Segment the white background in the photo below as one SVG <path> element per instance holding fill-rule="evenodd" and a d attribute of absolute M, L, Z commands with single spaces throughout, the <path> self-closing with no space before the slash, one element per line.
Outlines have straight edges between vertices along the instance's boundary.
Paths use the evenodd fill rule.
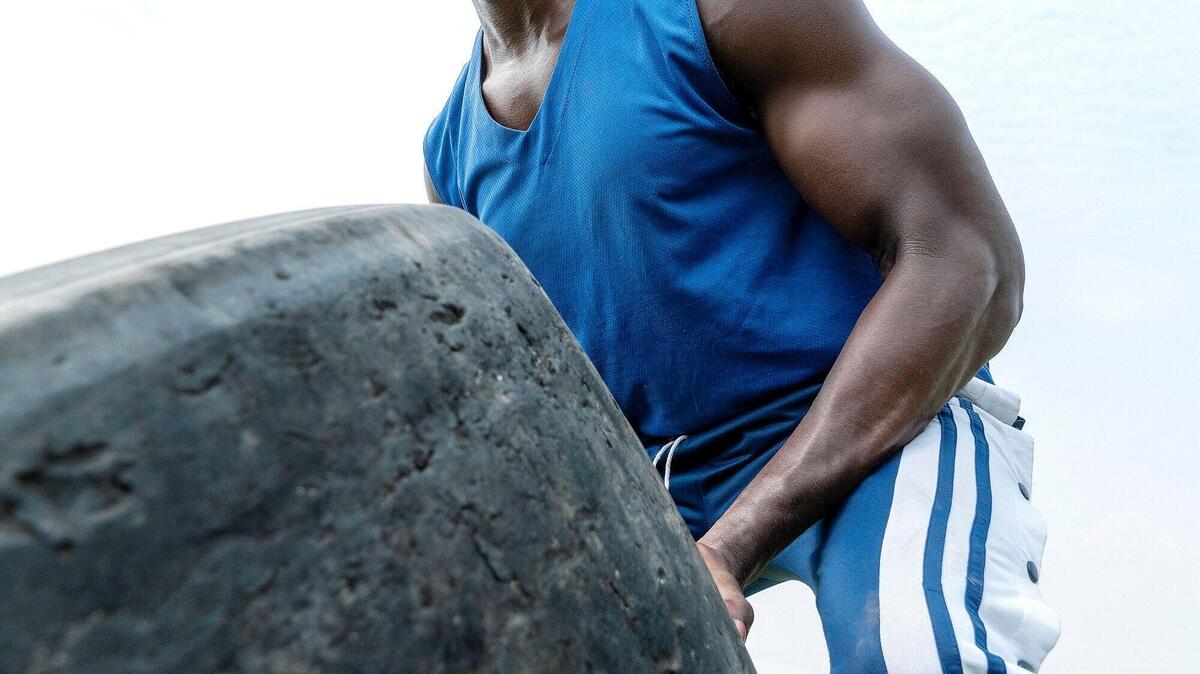
<path fill-rule="evenodd" d="M 950 0 L 873 0 L 869 5 L 885 29 L 944 82 L 961 103 L 1021 231 L 1028 257 L 1029 279 L 1025 320 L 994 368 L 1003 385 L 1024 392 L 1029 429 L 1039 438 L 1036 500 L 1051 526 L 1041 585 L 1066 627 L 1045 672 L 1200 672 L 1194 649 L 1200 630 L 1200 529 L 1196 489 L 1200 467 L 1194 431 L 1200 398 L 1197 334 L 1200 324 L 1200 221 L 1193 206 L 1200 195 L 1200 46 L 1200 4 L 1192 0 L 1007 0 L 997 3 Z M 466 59 L 477 23 L 469 1 L 168 0 L 7 0 L 0 5 L 0 274 L 129 242 L 243 217 L 335 204 L 422 201 L 420 138 Z M 749 645 L 763 673 L 827 671 L 826 655 L 809 592 L 792 583 L 754 599 L 760 616 Z"/>

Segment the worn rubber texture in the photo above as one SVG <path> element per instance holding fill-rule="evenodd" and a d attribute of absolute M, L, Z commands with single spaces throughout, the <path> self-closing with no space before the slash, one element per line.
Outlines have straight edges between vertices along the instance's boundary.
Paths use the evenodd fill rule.
<path fill-rule="evenodd" d="M 467 215 L 445 207 L 382 206 L 332 209 L 253 220 L 156 240 L 0 280 L 0 672 L 732 672 L 753 670 L 692 545 L 633 432 L 540 288 L 503 242 Z"/>

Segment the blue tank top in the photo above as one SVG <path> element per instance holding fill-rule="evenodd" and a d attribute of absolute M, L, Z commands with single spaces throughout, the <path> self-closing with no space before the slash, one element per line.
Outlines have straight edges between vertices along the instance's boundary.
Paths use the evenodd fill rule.
<path fill-rule="evenodd" d="M 543 104 L 526 132 L 507 128 L 493 119 L 480 93 L 484 67 L 481 33 L 446 105 L 429 130 L 424 145 L 427 170 L 443 202 L 467 210 L 501 235 L 526 263 L 594 363 L 625 415 L 646 444 L 717 428 L 740 428 L 739 437 L 768 422 L 786 436 L 808 407 L 881 280 L 870 256 L 840 237 L 801 197 L 776 161 L 759 127 L 726 88 L 710 57 L 695 0 L 577 0 Z"/>

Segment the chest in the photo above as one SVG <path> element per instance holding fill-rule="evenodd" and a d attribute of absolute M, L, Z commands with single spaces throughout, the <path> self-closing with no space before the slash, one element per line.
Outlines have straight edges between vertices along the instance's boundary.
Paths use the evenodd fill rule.
<path fill-rule="evenodd" d="M 638 206 L 672 208 L 683 203 L 704 201 L 715 193 L 741 194 L 734 182 L 759 189 L 774 182 L 778 170 L 761 135 L 716 113 L 703 90 L 688 80 L 688 71 L 671 49 L 646 38 L 644 32 L 626 30 L 621 41 L 603 39 L 606 33 L 568 34 L 559 48 L 548 46 L 521 59 L 487 58 L 487 45 L 481 40 L 464 86 L 466 106 L 454 151 L 463 206 L 490 224 L 540 221 L 539 204 L 576 207 L 591 221 L 613 222 L 612 212 L 634 212 Z"/>
<path fill-rule="evenodd" d="M 561 49 L 560 45 L 546 45 L 519 57 L 488 59 L 485 55 L 484 73 L 481 87 L 481 95 L 489 113 L 497 123 L 514 130 L 525 131 L 532 125 L 544 101 L 552 79 Z"/>

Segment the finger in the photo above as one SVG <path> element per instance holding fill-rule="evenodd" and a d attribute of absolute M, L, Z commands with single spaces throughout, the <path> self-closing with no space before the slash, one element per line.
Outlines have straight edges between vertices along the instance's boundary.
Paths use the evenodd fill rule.
<path fill-rule="evenodd" d="M 748 601 L 743 598 L 734 598 L 726 598 L 724 602 L 728 613 L 735 623 L 741 625 L 747 634 L 754 621 L 754 613 L 753 608 Z"/>
<path fill-rule="evenodd" d="M 739 619 L 735 619 L 734 622 L 740 637 L 744 642 L 748 637 L 748 633 L 749 629 L 743 621 Z"/>
<path fill-rule="evenodd" d="M 722 597 L 723 601 L 727 608 L 731 616 L 741 619 L 749 623 L 753 621 L 753 614 L 754 612 L 752 604 L 741 594 L 729 594 Z"/>

